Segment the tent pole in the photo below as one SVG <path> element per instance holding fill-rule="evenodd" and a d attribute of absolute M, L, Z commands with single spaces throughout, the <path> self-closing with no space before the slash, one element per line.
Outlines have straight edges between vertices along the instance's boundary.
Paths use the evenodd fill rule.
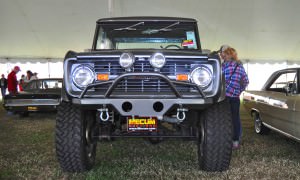
<path fill-rule="evenodd" d="M 108 8 L 109 16 L 112 17 L 113 17 L 113 9 L 114 11 L 113 2 L 114 4 L 113 0 L 108 0 Z"/>
<path fill-rule="evenodd" d="M 47 58 L 48 68 L 48 76 L 50 79 L 50 58 Z"/>

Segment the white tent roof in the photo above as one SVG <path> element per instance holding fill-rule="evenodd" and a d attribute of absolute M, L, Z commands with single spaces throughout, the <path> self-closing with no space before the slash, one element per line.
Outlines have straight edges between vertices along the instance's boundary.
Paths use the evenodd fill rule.
<path fill-rule="evenodd" d="M 220 45 L 225 44 L 231 45 L 237 49 L 242 59 L 268 60 L 300 60 L 300 25 L 299 21 L 300 13 L 300 0 L 294 0 L 205 0 L 150 0 L 90 0 L 86 1 L 80 0 L 4 0 L 0 0 L 0 59 L 7 57 L 19 58 L 30 57 L 63 58 L 65 54 L 68 50 L 82 51 L 91 47 L 96 20 L 106 17 L 115 16 L 163 16 L 190 17 L 198 20 L 200 35 L 202 42 L 202 48 L 209 49 L 218 49 Z"/>

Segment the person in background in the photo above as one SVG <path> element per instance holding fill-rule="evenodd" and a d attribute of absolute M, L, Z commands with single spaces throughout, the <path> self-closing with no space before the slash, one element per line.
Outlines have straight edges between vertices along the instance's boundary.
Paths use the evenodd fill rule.
<path fill-rule="evenodd" d="M 240 118 L 240 111 L 239 113 L 240 105 L 240 100 L 239 95 L 240 97 L 241 92 L 245 90 L 249 83 L 248 77 L 243 66 L 241 62 L 238 58 L 237 53 L 233 48 L 229 47 L 228 48 L 224 50 L 222 55 L 224 59 L 224 61 L 222 64 L 222 72 L 225 78 L 226 94 L 226 100 L 227 98 L 230 104 L 232 114 L 233 130 L 233 149 L 239 148 L 241 138 L 242 130 Z"/>
<path fill-rule="evenodd" d="M 2 99 L 3 99 L 6 93 L 7 85 L 7 80 L 4 75 L 3 73 L 1 76 L 0 84 L 1 88 Z"/>
<path fill-rule="evenodd" d="M 213 51 L 207 55 L 210 57 L 217 58 L 219 58 L 221 61 L 222 63 L 224 60 L 224 56 L 223 58 L 224 54 L 223 56 L 224 53 L 223 53 L 226 49 L 230 47 L 229 45 L 223 45 L 218 49 L 220 50 Z"/>
<path fill-rule="evenodd" d="M 58 83 L 59 82 L 55 82 L 55 84 L 53 88 L 59 88 Z"/>
<path fill-rule="evenodd" d="M 39 73 L 35 72 L 34 71 L 33 75 L 30 80 L 34 80 L 38 79 L 37 74 Z"/>
<path fill-rule="evenodd" d="M 48 89 L 48 85 L 47 82 L 44 82 L 44 88 L 47 89 Z"/>
<path fill-rule="evenodd" d="M 24 86 L 25 84 L 23 79 L 20 79 L 19 82 L 19 91 L 23 91 L 24 90 Z"/>
<path fill-rule="evenodd" d="M 8 90 L 10 95 L 16 95 L 18 91 L 17 87 L 18 83 L 16 75 L 20 70 L 20 67 L 19 66 L 15 66 L 11 72 L 9 74 L 7 80 L 8 86 Z"/>
<path fill-rule="evenodd" d="M 224 55 L 225 57 L 224 51 L 229 48 L 231 47 L 228 45 L 222 45 L 219 50 L 218 53 L 219 51 L 219 56 L 222 61 L 223 63 L 224 61 Z"/>
<path fill-rule="evenodd" d="M 31 80 L 32 80 L 33 73 L 29 70 L 26 72 L 26 77 L 24 81 L 26 83 L 27 83 Z"/>
<path fill-rule="evenodd" d="M 24 74 L 23 73 L 21 76 L 21 80 L 22 78 L 25 82 L 26 78 Z"/>

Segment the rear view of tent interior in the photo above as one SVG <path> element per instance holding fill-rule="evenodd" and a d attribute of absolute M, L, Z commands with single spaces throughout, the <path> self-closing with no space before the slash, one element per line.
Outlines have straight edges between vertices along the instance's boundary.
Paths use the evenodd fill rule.
<path fill-rule="evenodd" d="M 198 21 L 198 26 L 202 49 L 217 50 L 223 44 L 227 44 L 235 48 L 238 52 L 239 57 L 242 61 L 250 79 L 249 89 L 260 89 L 270 74 L 276 70 L 300 65 L 300 26 L 298 22 L 300 1 L 296 0 L 283 1 L 279 0 L 255 0 L 251 1 L 231 0 L 226 1 L 220 0 L 190 0 L 186 1 L 178 0 L 154 0 L 150 1 L 142 0 L 92 0 L 88 1 L 76 0 L 54 1 L 26 0 L 13 0 L 7 1 L 1 0 L 0 13 L 0 73 L 7 75 L 15 65 L 20 66 L 22 71 L 17 75 L 20 76 L 28 70 L 38 73 L 39 78 L 54 77 L 62 77 L 63 71 L 62 64 L 65 54 L 68 50 L 81 51 L 91 48 L 96 19 L 110 17 L 135 16 L 168 16 L 194 18 Z"/>

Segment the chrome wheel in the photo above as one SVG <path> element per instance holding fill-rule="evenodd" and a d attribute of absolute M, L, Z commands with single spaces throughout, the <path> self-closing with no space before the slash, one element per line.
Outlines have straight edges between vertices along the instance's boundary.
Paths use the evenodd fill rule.
<path fill-rule="evenodd" d="M 254 116 L 254 121 L 255 125 L 254 123 L 255 132 L 259 134 L 261 131 L 262 126 L 262 122 L 258 115 L 254 115 L 253 118 Z"/>
<path fill-rule="evenodd" d="M 266 127 L 263 123 L 262 119 L 261 119 L 259 114 L 256 112 L 255 111 L 253 115 L 252 113 L 252 115 L 254 122 L 254 128 L 256 133 L 262 135 L 268 134 L 270 131 L 270 129 Z"/>

